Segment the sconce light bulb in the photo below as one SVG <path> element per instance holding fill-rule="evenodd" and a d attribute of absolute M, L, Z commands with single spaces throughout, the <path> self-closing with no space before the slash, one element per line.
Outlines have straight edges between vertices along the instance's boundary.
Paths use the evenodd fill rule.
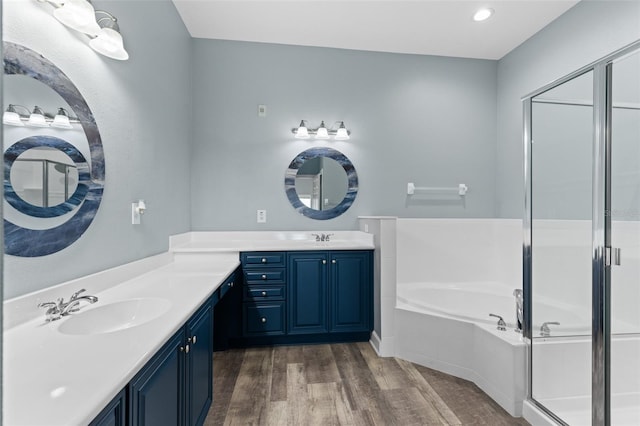
<path fill-rule="evenodd" d="M 64 108 L 59 108 L 57 115 L 54 118 L 52 124 L 51 122 L 51 127 L 66 129 L 72 129 L 73 127 L 69 120 L 68 114 Z"/>
<path fill-rule="evenodd" d="M 14 109 L 13 105 L 9 104 L 8 108 L 6 110 L 3 114 L 3 123 L 8 125 L 24 127 L 24 123 L 23 123 L 19 114 Z"/>
<path fill-rule="evenodd" d="M 49 127 L 49 122 L 48 124 L 46 120 L 43 112 L 41 108 L 37 106 L 35 106 L 27 122 L 27 125 L 33 127 Z"/>
<path fill-rule="evenodd" d="M 340 126 L 336 132 L 335 139 L 338 140 L 346 140 L 350 139 L 349 133 L 344 124 L 344 122 L 341 122 Z"/>
<path fill-rule="evenodd" d="M 295 137 L 300 139 L 304 139 L 309 138 L 309 135 L 307 127 L 305 125 L 304 120 L 301 120 L 300 124 L 296 132 Z"/>
<path fill-rule="evenodd" d="M 75 30 L 89 35 L 94 36 L 101 32 L 96 20 L 95 15 L 95 10 L 91 4 L 85 0 L 65 0 L 64 4 L 53 12 L 55 18 L 65 25 Z"/>
<path fill-rule="evenodd" d="M 326 127 L 325 126 L 324 121 L 322 121 L 320 127 L 317 129 L 316 136 L 317 139 L 328 139 L 329 137 L 328 131 Z"/>

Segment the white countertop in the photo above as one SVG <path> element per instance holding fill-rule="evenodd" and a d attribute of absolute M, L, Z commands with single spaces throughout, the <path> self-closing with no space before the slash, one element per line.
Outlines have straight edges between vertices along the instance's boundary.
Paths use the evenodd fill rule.
<path fill-rule="evenodd" d="M 163 345 L 180 328 L 239 265 L 239 251 L 320 250 L 374 250 L 373 235 L 358 231 L 302 232 L 192 232 L 170 237 L 169 252 L 74 280 L 5 302 L 3 358 L 3 421 L 9 426 L 32 425 L 87 425 L 116 396 Z M 60 332 L 59 328 L 74 316 L 109 304 L 139 298 L 158 298 L 170 301 L 170 308 L 157 318 L 134 327 L 112 332 L 89 335 L 71 335 Z M 44 310 L 36 308 L 37 304 L 63 297 L 67 301 L 71 293 L 86 287 L 86 293 L 99 297 L 98 303 L 83 306 L 80 312 L 49 323 L 45 322 Z M 330 241 L 316 242 L 313 234 L 330 234 Z"/>
<path fill-rule="evenodd" d="M 374 250 L 373 234 L 357 231 L 284 231 L 280 232 L 274 231 L 240 231 L 238 232 L 191 232 L 175 236 L 170 238 L 170 250 L 174 253 L 189 253 L 259 251 L 334 250 Z M 315 235 L 330 235 L 329 241 L 316 241 Z"/>
<path fill-rule="evenodd" d="M 79 314 L 113 302 L 143 297 L 152 297 L 170 300 L 171 308 L 160 317 L 138 326 L 114 332 L 92 335 L 74 335 L 62 334 L 58 330 L 71 316 L 49 323 L 45 323 L 43 311 L 39 317 L 4 331 L 3 410 L 4 424 L 13 426 L 24 425 L 87 425 L 127 384 L 172 335 L 178 330 L 239 264 L 239 255 L 211 255 L 204 259 L 200 256 L 170 263 L 93 295 L 100 297 L 97 303 L 84 306 Z M 67 300 L 73 290 L 59 294 Z"/>

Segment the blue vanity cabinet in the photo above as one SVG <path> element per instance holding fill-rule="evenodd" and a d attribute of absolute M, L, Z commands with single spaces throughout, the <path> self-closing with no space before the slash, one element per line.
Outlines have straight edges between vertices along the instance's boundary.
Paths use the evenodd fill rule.
<path fill-rule="evenodd" d="M 152 426 L 159 425 L 202 425 L 212 401 L 213 310 L 212 299 L 209 299 L 191 318 L 156 354 L 129 384 L 130 422 L 131 426 L 144 425 Z"/>
<path fill-rule="evenodd" d="M 123 389 L 101 412 L 88 426 L 127 426 L 126 407 L 126 389 Z"/>
<path fill-rule="evenodd" d="M 291 335 L 298 334 L 328 333 L 327 290 L 327 274 L 328 252 L 322 252 L 302 251 L 300 252 L 290 252 L 288 258 L 288 281 L 289 295 L 287 300 L 288 308 L 288 322 L 287 333 Z"/>

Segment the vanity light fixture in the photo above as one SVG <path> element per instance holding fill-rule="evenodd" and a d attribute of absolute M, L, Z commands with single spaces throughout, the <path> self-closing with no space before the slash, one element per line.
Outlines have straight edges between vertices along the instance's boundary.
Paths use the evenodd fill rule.
<path fill-rule="evenodd" d="M 31 113 L 25 106 L 14 104 L 9 104 L 3 115 L 3 124 L 22 127 L 26 125 L 32 127 L 53 127 L 63 129 L 73 129 L 72 123 L 79 123 L 78 119 L 74 117 L 70 117 L 67 111 L 63 107 L 58 108 L 58 113 L 54 116 L 43 112 L 42 108 L 35 106 Z M 15 108 L 21 108 L 27 113 L 19 114 Z"/>
<path fill-rule="evenodd" d="M 49 127 L 49 124 L 46 119 L 44 113 L 40 107 L 35 106 L 27 121 L 26 125 L 33 127 Z"/>
<path fill-rule="evenodd" d="M 37 0 L 42 3 L 48 3 L 56 8 L 53 13 L 56 19 L 68 27 L 85 34 L 91 38 L 89 43 L 90 47 L 99 53 L 110 58 L 120 60 L 127 60 L 129 56 L 128 52 L 125 50 L 123 40 L 116 17 L 108 12 L 101 10 L 95 10 L 93 6 L 89 0 Z"/>
<path fill-rule="evenodd" d="M 9 104 L 9 105 L 3 114 L 3 124 L 9 125 L 16 126 L 24 127 L 24 124 L 22 120 L 20 115 L 15 110 L 15 106 L 23 108 L 28 112 L 30 111 L 25 108 L 18 105 Z"/>
<path fill-rule="evenodd" d="M 73 127 L 70 122 L 68 113 L 65 109 L 61 107 L 51 123 L 51 127 L 65 129 L 72 129 Z"/>
<path fill-rule="evenodd" d="M 473 16 L 473 20 L 477 22 L 481 22 L 486 20 L 490 18 L 493 14 L 494 10 L 490 8 L 480 8 Z"/>
<path fill-rule="evenodd" d="M 66 26 L 75 30 L 91 36 L 95 36 L 99 33 L 101 29 L 96 21 L 94 8 L 90 2 L 86 0 L 64 0 L 56 10 L 54 10 L 53 14 L 56 19 Z"/>
<path fill-rule="evenodd" d="M 329 139 L 329 134 L 327 129 L 324 123 L 324 121 L 321 121 L 320 127 L 316 130 L 316 139 Z"/>
<path fill-rule="evenodd" d="M 89 42 L 90 47 L 102 55 L 118 60 L 125 60 L 129 59 L 129 54 L 124 48 L 123 38 L 120 32 L 119 26 L 115 17 L 109 13 L 104 11 L 96 11 L 96 16 L 100 15 L 104 15 L 104 17 L 98 19 L 97 24 L 100 26 L 101 30 L 99 34 Z"/>
<path fill-rule="evenodd" d="M 309 129 L 306 124 L 306 120 L 302 120 L 299 126 L 292 129 L 292 132 L 296 138 L 303 139 L 308 139 L 312 134 L 315 139 L 329 139 L 332 137 L 336 140 L 346 140 L 350 139 L 350 131 L 345 126 L 343 121 L 337 121 L 336 124 L 340 123 L 338 129 L 330 128 L 328 130 L 323 120 L 319 127 L 314 129 Z"/>
<path fill-rule="evenodd" d="M 305 120 L 301 120 L 299 127 L 297 129 L 293 129 L 293 133 L 295 134 L 295 137 L 301 139 L 305 139 L 309 138 L 309 133 L 307 128 L 305 124 Z"/>

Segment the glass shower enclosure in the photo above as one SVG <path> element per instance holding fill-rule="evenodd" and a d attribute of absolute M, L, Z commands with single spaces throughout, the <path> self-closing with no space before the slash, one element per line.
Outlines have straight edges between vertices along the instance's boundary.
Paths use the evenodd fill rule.
<path fill-rule="evenodd" d="M 560 424 L 579 425 L 640 425 L 640 40 L 523 98 L 526 190 L 525 205 L 523 259 L 525 306 L 524 328 L 528 344 L 528 401 Z"/>

